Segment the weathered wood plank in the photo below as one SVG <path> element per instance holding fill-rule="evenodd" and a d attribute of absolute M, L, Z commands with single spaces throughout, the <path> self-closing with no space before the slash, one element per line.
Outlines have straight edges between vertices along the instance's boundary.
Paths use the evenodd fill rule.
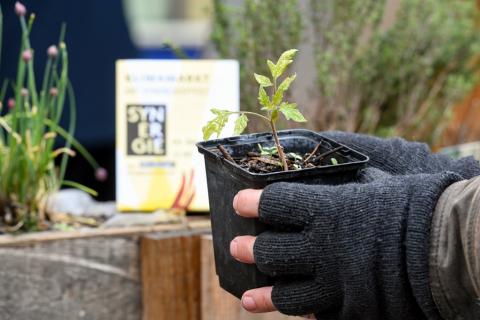
<path fill-rule="evenodd" d="M 200 235 L 186 234 L 180 237 L 173 235 L 147 235 L 141 239 L 141 275 L 143 286 L 143 320 L 167 319 L 186 320 L 195 320 L 200 319 Z"/>
<path fill-rule="evenodd" d="M 160 232 L 172 232 L 186 230 L 210 230 L 210 222 L 208 218 L 204 217 L 188 217 L 184 223 L 172 224 L 166 224 L 151 226 L 139 227 L 119 228 L 103 229 L 99 228 L 95 229 L 87 229 L 75 231 L 63 232 L 58 231 L 50 232 L 41 232 L 18 235 L 0 235 L 0 247 L 9 246 L 21 246 L 51 241 L 86 238 L 120 236 L 132 236 L 136 235 Z"/>
<path fill-rule="evenodd" d="M 213 246 L 211 236 L 202 236 L 201 241 L 201 300 L 202 320 L 276 320 L 299 319 L 296 317 L 291 317 L 283 315 L 277 312 L 273 312 L 264 314 L 252 314 L 246 311 L 242 308 L 238 299 L 220 288 L 215 270 L 213 251 Z"/>
<path fill-rule="evenodd" d="M 0 319 L 58 320 L 69 319 L 93 319 L 106 320 L 115 319 L 138 320 L 141 316 L 141 308 L 138 248 L 138 237 L 100 237 L 94 238 L 41 242 L 20 248 L 14 247 L 0 247 Z"/>

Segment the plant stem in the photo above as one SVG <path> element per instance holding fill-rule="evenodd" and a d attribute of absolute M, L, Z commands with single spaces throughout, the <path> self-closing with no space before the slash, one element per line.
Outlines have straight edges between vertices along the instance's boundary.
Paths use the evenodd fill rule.
<path fill-rule="evenodd" d="M 275 125 L 273 120 L 269 120 L 272 132 L 273 138 L 274 136 L 275 143 L 279 157 L 282 163 L 283 169 L 284 171 L 288 171 L 288 166 L 286 160 L 285 153 L 284 155 L 283 149 L 279 141 L 278 135 L 276 130 Z"/>
<path fill-rule="evenodd" d="M 254 112 L 244 111 L 237 111 L 239 112 L 232 111 L 231 114 L 247 114 L 259 117 L 260 118 L 268 123 L 270 123 L 270 119 L 260 114 Z"/>
<path fill-rule="evenodd" d="M 277 151 L 283 167 L 284 171 L 288 171 L 288 166 L 286 160 L 285 153 L 284 155 L 283 149 L 279 141 L 278 135 L 276 130 L 274 121 L 262 115 L 256 113 L 254 112 L 243 111 L 239 112 L 231 112 L 233 113 L 248 114 L 253 115 L 259 117 L 268 122 L 271 128 L 272 134 L 274 138 Z"/>

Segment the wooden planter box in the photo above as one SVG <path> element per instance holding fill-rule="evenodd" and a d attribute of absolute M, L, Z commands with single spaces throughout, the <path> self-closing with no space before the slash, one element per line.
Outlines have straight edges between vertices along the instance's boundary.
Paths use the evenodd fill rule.
<path fill-rule="evenodd" d="M 0 236 L 0 319 L 58 320 L 71 319 L 140 320 L 183 319 L 187 320 L 254 319 L 260 320 L 289 318 L 276 313 L 261 315 L 251 315 L 242 309 L 237 299 L 220 289 L 215 273 L 209 221 L 205 218 L 189 218 L 185 224 L 162 225 L 151 227 L 112 229 L 99 229 L 88 231 L 37 233 L 19 236 Z"/>

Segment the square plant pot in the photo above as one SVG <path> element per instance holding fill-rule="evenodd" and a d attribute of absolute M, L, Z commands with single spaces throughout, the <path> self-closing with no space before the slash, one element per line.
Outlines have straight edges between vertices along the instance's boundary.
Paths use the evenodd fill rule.
<path fill-rule="evenodd" d="M 272 183 L 282 181 L 310 184 L 339 184 L 351 181 L 356 175 L 357 171 L 367 163 L 368 157 L 361 153 L 312 131 L 298 129 L 278 131 L 280 142 L 286 153 L 293 152 L 300 154 L 310 153 L 320 142 L 319 155 L 334 149 L 338 149 L 321 160 L 321 166 L 313 168 L 292 171 L 267 173 L 252 173 L 225 159 L 216 146 L 222 145 L 234 159 L 244 157 L 247 152 L 258 150 L 258 144 L 267 147 L 275 145 L 271 133 L 259 133 L 212 140 L 197 143 L 198 151 L 204 155 L 205 161 L 210 208 L 216 272 L 219 277 L 220 286 L 230 293 L 240 298 L 245 291 L 254 288 L 272 285 L 273 280 L 259 271 L 254 264 L 246 264 L 238 262 L 230 255 L 229 248 L 232 239 L 240 235 L 257 235 L 270 227 L 255 219 L 243 218 L 236 214 L 232 205 L 234 196 L 241 190 L 248 188 L 261 189 Z M 338 164 L 332 165 L 331 158 L 336 158 Z"/>

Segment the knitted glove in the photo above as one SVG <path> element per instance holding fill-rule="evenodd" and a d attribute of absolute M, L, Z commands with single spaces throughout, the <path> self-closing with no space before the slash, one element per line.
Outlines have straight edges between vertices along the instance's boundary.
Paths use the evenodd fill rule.
<path fill-rule="evenodd" d="M 273 304 L 284 314 L 299 315 L 314 313 L 318 319 L 430 319 L 440 319 L 429 290 L 428 265 L 428 249 L 431 215 L 437 200 L 444 189 L 462 177 L 452 172 L 398 176 L 392 176 L 375 169 L 365 169 L 362 182 L 335 186 L 321 185 L 307 185 L 292 183 L 276 183 L 265 187 L 260 200 L 259 219 L 272 227 L 274 231 L 263 232 L 257 237 L 254 247 L 255 261 L 260 271 L 276 279 L 272 293 Z"/>
<path fill-rule="evenodd" d="M 369 165 L 392 174 L 435 173 L 446 171 L 450 171 L 458 173 L 467 179 L 480 174 L 480 169 L 478 161 L 471 157 L 468 157 L 457 160 L 445 155 L 432 153 L 427 144 L 415 142 L 410 142 L 400 138 L 383 139 L 367 135 L 343 132 L 333 131 L 331 132 L 322 132 L 321 134 L 340 143 L 344 144 L 365 154 L 370 157 Z"/>

